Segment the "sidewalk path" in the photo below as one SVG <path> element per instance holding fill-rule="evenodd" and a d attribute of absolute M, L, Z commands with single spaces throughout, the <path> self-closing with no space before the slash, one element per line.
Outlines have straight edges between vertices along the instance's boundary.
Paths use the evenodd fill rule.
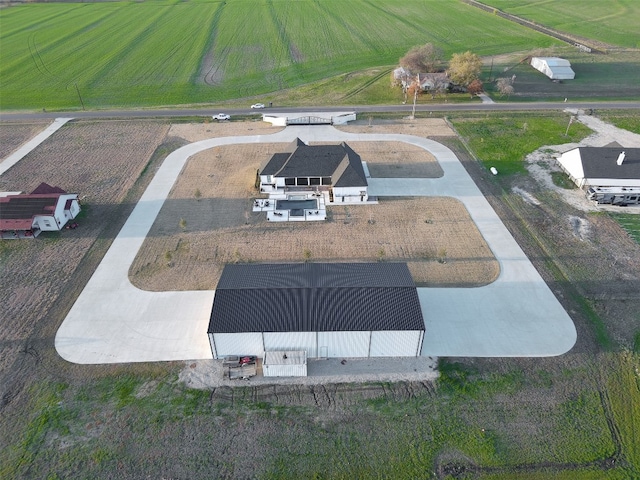
<path fill-rule="evenodd" d="M 214 291 L 150 292 L 139 290 L 128 280 L 128 270 L 185 163 L 192 155 L 219 145 L 288 142 L 298 137 L 305 141 L 401 141 L 422 147 L 434 155 L 444 170 L 444 176 L 437 179 L 369 179 L 372 196 L 452 196 L 463 202 L 500 264 L 501 272 L 498 279 L 490 285 L 476 288 L 418 288 L 426 329 L 422 356 L 551 356 L 566 353 L 576 342 L 576 331 L 572 321 L 502 223 L 451 150 L 434 141 L 408 135 L 380 134 L 349 134 L 327 126 L 291 126 L 272 135 L 216 138 L 193 143 L 175 151 L 166 158 L 106 255 L 58 330 L 55 341 L 57 352 L 68 361 L 83 364 L 210 359 L 211 353 L 206 334 Z"/>
<path fill-rule="evenodd" d="M 13 153 L 0 162 L 0 175 L 4 174 L 9 169 L 48 138 L 65 124 L 73 118 L 56 118 L 53 123 L 40 133 L 34 137 Z"/>

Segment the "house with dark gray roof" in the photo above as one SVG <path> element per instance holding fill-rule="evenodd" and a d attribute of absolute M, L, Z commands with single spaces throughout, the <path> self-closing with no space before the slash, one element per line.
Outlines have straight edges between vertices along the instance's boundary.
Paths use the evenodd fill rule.
<path fill-rule="evenodd" d="M 558 159 L 558 163 L 576 185 L 586 191 L 588 198 L 600 203 L 606 203 L 618 205 L 640 204 L 640 148 L 606 147 L 578 147 L 562 154 Z"/>
<path fill-rule="evenodd" d="M 236 355 L 261 355 L 269 351 L 305 351 L 307 358 L 326 357 L 393 357 L 416 356 L 421 354 L 425 325 L 416 288 L 405 263 L 375 263 L 234 264 L 226 265 L 215 292 L 208 331 L 212 351 L 214 358 Z"/>
<path fill-rule="evenodd" d="M 66 225 L 68 221 L 73 219 L 81 212 L 77 194 L 70 194 L 58 187 L 54 187 L 42 182 L 31 194 L 23 194 L 19 192 L 10 192 L 0 193 L 0 238 L 6 239 L 33 238 L 39 235 L 43 231 L 59 231 Z"/>
<path fill-rule="evenodd" d="M 259 174 L 261 192 L 269 194 L 273 198 L 286 198 L 290 195 L 324 195 L 327 203 L 359 203 L 368 201 L 368 182 L 360 156 L 344 142 L 336 145 L 308 145 L 296 138 L 284 151 L 276 153 L 261 167 Z"/>

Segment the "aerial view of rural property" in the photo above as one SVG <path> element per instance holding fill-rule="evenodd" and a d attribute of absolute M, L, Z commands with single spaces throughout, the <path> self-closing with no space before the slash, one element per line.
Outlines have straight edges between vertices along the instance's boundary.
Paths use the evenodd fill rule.
<path fill-rule="evenodd" d="M 0 0 L 0 479 L 186 479 L 640 480 L 640 1 L 636 0 Z"/>

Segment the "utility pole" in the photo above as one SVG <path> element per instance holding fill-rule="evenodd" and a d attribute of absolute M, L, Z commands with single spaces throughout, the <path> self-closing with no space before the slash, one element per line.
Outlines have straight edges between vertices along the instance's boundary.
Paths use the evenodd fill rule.
<path fill-rule="evenodd" d="M 570 125 L 572 124 L 575 119 L 575 116 L 572 115 L 569 120 L 567 128 L 565 132 L 565 137 L 568 136 L 568 133 Z"/>
<path fill-rule="evenodd" d="M 75 84 L 74 82 L 75 87 L 81 103 L 83 111 L 85 110 L 85 107 L 80 93 L 79 89 L 76 82 Z"/>

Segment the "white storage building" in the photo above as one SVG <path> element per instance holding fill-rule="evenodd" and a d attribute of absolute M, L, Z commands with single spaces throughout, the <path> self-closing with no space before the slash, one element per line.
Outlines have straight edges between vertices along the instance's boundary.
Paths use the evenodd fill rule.
<path fill-rule="evenodd" d="M 261 355 L 273 351 L 305 351 L 307 358 L 328 357 L 392 357 L 417 356 L 421 354 L 425 325 L 416 289 L 406 264 L 394 263 L 305 263 L 301 264 L 234 264 L 226 265 L 215 293 L 208 332 L 213 358 L 221 358 L 231 355 Z"/>
<path fill-rule="evenodd" d="M 570 63 L 568 60 L 556 57 L 531 57 L 531 66 L 544 74 L 553 80 L 560 80 L 575 79 L 575 73 L 571 67 Z"/>

